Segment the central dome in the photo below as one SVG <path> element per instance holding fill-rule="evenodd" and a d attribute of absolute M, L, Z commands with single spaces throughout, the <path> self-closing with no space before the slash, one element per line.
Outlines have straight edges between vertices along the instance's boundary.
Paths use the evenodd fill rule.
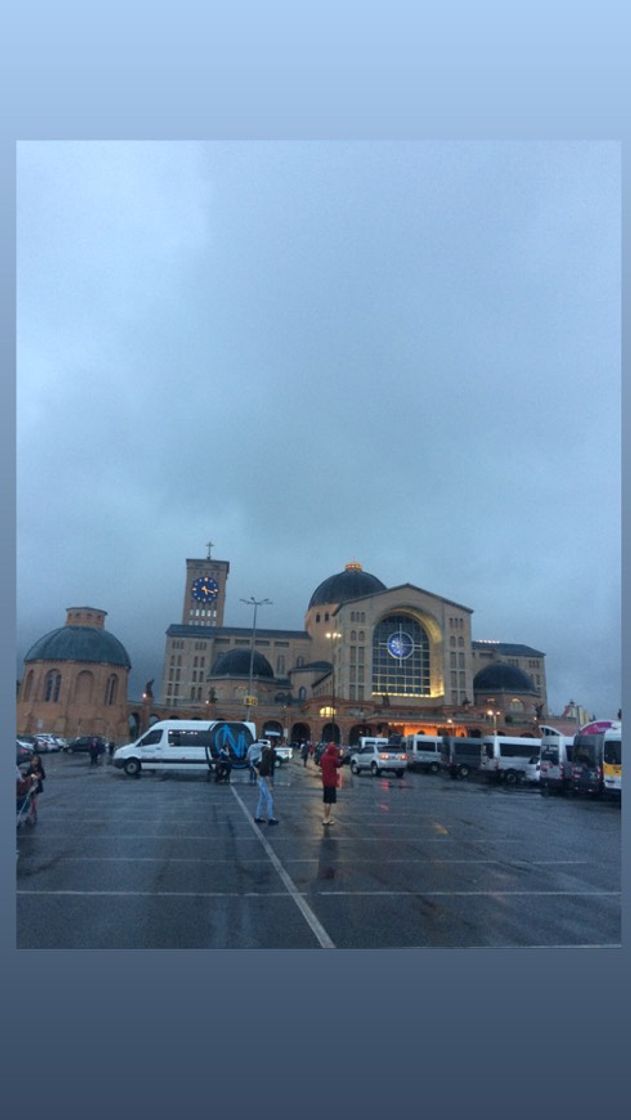
<path fill-rule="evenodd" d="M 488 692 L 492 691 L 516 693 L 532 693 L 536 692 L 532 679 L 521 669 L 503 662 L 488 665 L 475 675 L 473 682 L 474 692 Z"/>
<path fill-rule="evenodd" d="M 223 676 L 235 677 L 242 676 L 249 676 L 251 651 L 245 649 L 241 650 L 233 649 L 219 655 L 212 666 L 210 677 Z M 272 678 L 274 675 L 272 667 L 265 657 L 255 650 L 252 667 L 254 676 Z"/>
<path fill-rule="evenodd" d="M 309 602 L 309 608 L 325 604 L 340 604 L 347 601 L 386 590 L 385 585 L 375 576 L 363 571 L 359 563 L 353 562 L 345 566 L 345 570 L 329 577 L 322 582 L 314 591 Z"/>

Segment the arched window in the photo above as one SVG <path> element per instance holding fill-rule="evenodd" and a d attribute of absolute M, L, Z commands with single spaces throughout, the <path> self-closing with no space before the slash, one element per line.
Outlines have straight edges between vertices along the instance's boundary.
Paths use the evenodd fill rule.
<path fill-rule="evenodd" d="M 299 700 L 305 700 L 307 694 L 305 686 L 301 686 L 298 692 L 298 696 Z"/>
<path fill-rule="evenodd" d="M 105 703 L 108 707 L 114 705 L 116 701 L 118 681 L 116 674 L 112 674 L 107 680 L 105 692 Z"/>
<path fill-rule="evenodd" d="M 75 693 L 74 698 L 77 703 L 90 703 L 92 699 L 93 688 L 94 680 L 92 672 L 85 670 L 78 673 L 75 685 Z"/>
<path fill-rule="evenodd" d="M 57 670 L 50 670 L 46 676 L 45 681 L 45 687 L 44 698 L 45 702 L 58 702 L 61 683 L 61 673 Z"/>
<path fill-rule="evenodd" d="M 33 670 L 29 670 L 27 674 L 26 680 L 24 685 L 23 694 L 23 700 L 27 701 L 30 699 L 34 677 Z"/>
<path fill-rule="evenodd" d="M 351 634 L 351 642 L 356 642 L 357 638 L 357 631 L 352 629 Z"/>
<path fill-rule="evenodd" d="M 372 651 L 373 655 L 372 694 L 389 694 L 395 696 L 430 696 L 430 648 L 428 635 L 421 623 L 409 615 L 395 614 L 382 620 L 374 629 Z"/>

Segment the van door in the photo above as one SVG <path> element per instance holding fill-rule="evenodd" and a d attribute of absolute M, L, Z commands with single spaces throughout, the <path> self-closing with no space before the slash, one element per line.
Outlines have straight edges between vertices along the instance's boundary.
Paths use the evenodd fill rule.
<path fill-rule="evenodd" d="M 154 769 L 158 768 L 164 753 L 164 733 L 163 729 L 150 731 L 139 740 L 138 745 L 140 749 L 139 752 L 142 767 L 146 769 Z"/>

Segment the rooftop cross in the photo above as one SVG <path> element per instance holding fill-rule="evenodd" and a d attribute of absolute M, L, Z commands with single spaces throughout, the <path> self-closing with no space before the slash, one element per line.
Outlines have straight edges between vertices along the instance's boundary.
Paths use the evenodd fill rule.
<path fill-rule="evenodd" d="M 211 559 L 211 550 L 213 546 L 213 542 L 208 542 L 206 546 L 208 549 L 208 554 L 207 559 Z"/>

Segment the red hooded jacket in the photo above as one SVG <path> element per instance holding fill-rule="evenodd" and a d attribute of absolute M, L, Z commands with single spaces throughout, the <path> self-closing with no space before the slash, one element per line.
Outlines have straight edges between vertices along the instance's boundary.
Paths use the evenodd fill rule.
<path fill-rule="evenodd" d="M 337 784 L 337 769 L 343 764 L 339 756 L 338 749 L 335 744 L 329 743 L 324 752 L 320 761 L 323 786 L 328 787 L 335 787 Z"/>

